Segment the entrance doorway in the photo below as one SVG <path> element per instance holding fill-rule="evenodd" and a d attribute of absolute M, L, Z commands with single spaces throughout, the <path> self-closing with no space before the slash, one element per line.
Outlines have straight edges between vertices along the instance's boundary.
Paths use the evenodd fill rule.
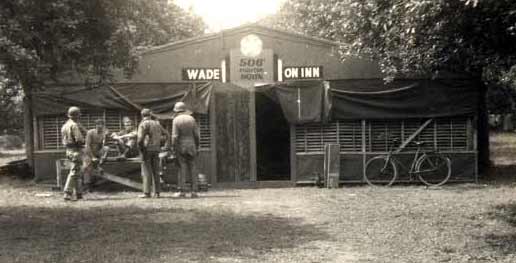
<path fill-rule="evenodd" d="M 257 178 L 258 181 L 280 180 L 290 180 L 290 128 L 288 123 L 284 116 L 280 105 L 261 92 L 255 92 L 256 122 L 256 146 Z"/>

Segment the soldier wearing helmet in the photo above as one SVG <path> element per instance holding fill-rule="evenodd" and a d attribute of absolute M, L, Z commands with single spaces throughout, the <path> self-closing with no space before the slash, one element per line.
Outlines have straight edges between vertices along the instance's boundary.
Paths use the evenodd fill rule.
<path fill-rule="evenodd" d="M 82 199 L 82 189 L 79 180 L 81 176 L 82 148 L 84 147 L 86 131 L 78 121 L 80 117 L 81 113 L 78 107 L 73 106 L 68 109 L 68 121 L 61 127 L 62 142 L 66 149 L 66 158 L 70 161 L 71 165 L 64 189 L 64 197 L 65 201 Z M 75 198 L 72 197 L 75 193 Z"/>
<path fill-rule="evenodd" d="M 195 159 L 197 155 L 197 150 L 199 146 L 200 138 L 200 132 L 195 119 L 191 116 L 191 112 L 187 110 L 186 105 L 182 102 L 177 102 L 174 107 L 174 111 L 177 116 L 173 119 L 172 136 L 172 147 L 178 159 L 180 167 L 179 180 L 179 192 L 174 196 L 179 197 L 184 197 L 186 188 L 185 185 L 187 179 L 191 180 L 191 197 L 194 198 L 198 197 L 198 189 L 197 176 L 195 172 Z"/>

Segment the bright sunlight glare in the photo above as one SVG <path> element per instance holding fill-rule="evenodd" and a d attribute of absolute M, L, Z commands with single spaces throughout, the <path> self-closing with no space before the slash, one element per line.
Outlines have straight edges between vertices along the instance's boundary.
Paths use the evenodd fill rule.
<path fill-rule="evenodd" d="M 221 30 L 238 26 L 247 23 L 255 22 L 269 15 L 273 14 L 279 10 L 281 3 L 285 0 L 174 0 L 179 6 L 187 10 L 191 8 L 192 11 L 203 18 L 208 27 L 210 32 L 216 32 Z"/>

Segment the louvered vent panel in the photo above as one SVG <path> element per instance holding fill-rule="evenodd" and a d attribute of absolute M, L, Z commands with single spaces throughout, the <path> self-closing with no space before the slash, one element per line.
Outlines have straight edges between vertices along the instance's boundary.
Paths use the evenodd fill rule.
<path fill-rule="evenodd" d="M 306 153 L 306 127 L 303 125 L 296 125 L 295 131 L 296 135 L 296 143 L 295 141 L 296 149 L 296 153 Z"/>
<path fill-rule="evenodd" d="M 200 114 L 196 116 L 196 117 L 198 121 L 200 130 L 200 148 L 203 149 L 210 149 L 211 147 L 211 131 L 210 127 L 209 114 Z"/>
<path fill-rule="evenodd" d="M 368 123 L 368 131 L 367 131 L 369 139 L 367 149 L 374 152 L 379 151 L 388 151 L 390 146 L 397 147 L 397 145 L 392 145 L 392 141 L 396 138 L 399 142 L 401 139 L 401 122 L 398 120 L 374 120 L 369 122 Z"/>
<path fill-rule="evenodd" d="M 341 151 L 361 151 L 361 126 L 360 121 L 341 121 L 339 122 L 333 122 L 325 124 L 317 123 L 298 125 L 296 127 L 296 139 L 295 144 L 297 153 L 315 153 L 324 151 L 324 144 L 331 143 L 335 144 L 338 143 L 341 145 Z"/>
<path fill-rule="evenodd" d="M 81 123 L 87 130 L 96 128 L 95 127 L 95 121 L 98 119 L 104 120 L 104 113 L 103 111 L 99 112 L 100 111 L 93 111 L 89 110 L 87 111 L 83 111 L 82 114 L 80 121 Z"/>
<path fill-rule="evenodd" d="M 467 132 L 468 134 L 467 127 L 467 119 L 452 119 L 452 148 L 455 150 L 467 150 L 468 146 L 467 139 L 468 139 Z"/>
<path fill-rule="evenodd" d="M 362 148 L 362 128 L 361 121 L 353 121 L 342 120 L 326 124 L 305 124 L 296 126 L 296 152 L 301 153 L 323 152 L 325 143 L 339 143 L 341 148 L 341 152 L 359 152 Z M 423 142 L 423 150 L 431 150 L 436 148 L 441 151 L 450 150 L 467 150 L 468 146 L 468 141 L 467 117 L 460 118 L 442 118 L 436 119 L 425 127 L 413 140 Z M 416 132 L 427 119 L 406 119 L 404 120 L 367 120 L 364 133 L 365 134 L 366 150 L 370 152 L 379 152 L 388 151 L 390 146 L 396 148 Z M 409 143 L 402 151 L 413 151 L 417 150 L 417 146 L 413 143 Z M 395 137 L 400 142 L 394 146 L 392 141 Z"/>
<path fill-rule="evenodd" d="M 338 128 L 340 148 L 340 152 L 356 152 L 361 151 L 362 147 L 362 140 L 361 121 L 338 121 Z"/>
<path fill-rule="evenodd" d="M 320 124 L 308 124 L 306 128 L 306 151 L 309 152 L 319 152 L 323 151 L 323 138 L 322 133 L 323 129 Z"/>
<path fill-rule="evenodd" d="M 133 124 L 136 128 L 137 127 L 137 123 L 133 116 L 129 115 L 123 115 L 119 112 L 115 111 L 106 111 L 105 114 L 105 124 L 107 128 L 110 132 L 119 132 L 123 127 L 122 116 L 127 116 L 133 120 Z"/>
<path fill-rule="evenodd" d="M 402 125 L 402 128 L 401 133 L 403 134 L 402 139 L 400 142 L 401 143 L 405 141 L 421 127 L 422 122 L 418 119 L 409 119 L 401 121 Z M 415 151 L 417 150 L 417 146 L 412 143 L 410 143 L 402 150 L 405 151 Z M 419 135 L 413 140 L 418 141 L 420 140 L 420 135 Z M 431 129 L 431 124 L 425 128 L 427 129 Z"/>
<path fill-rule="evenodd" d="M 437 121 L 437 129 L 436 133 L 437 141 L 437 146 L 438 150 L 443 151 L 452 150 L 453 139 L 452 138 L 452 121 L 449 119 L 442 119 Z"/>
<path fill-rule="evenodd" d="M 62 144 L 61 129 L 66 120 L 66 118 L 59 116 L 47 116 L 45 117 L 41 117 L 39 120 L 40 125 L 39 126 L 41 130 L 40 133 L 42 138 L 40 138 L 41 145 L 39 146 L 43 149 L 47 149 L 52 150 L 59 149 L 63 148 Z"/>
<path fill-rule="evenodd" d="M 63 149 L 60 129 L 67 119 L 64 115 L 43 116 L 38 118 L 40 132 L 39 130 L 40 138 L 40 150 L 48 150 Z M 121 128 L 121 113 L 116 111 L 105 111 L 83 110 L 79 122 L 87 129 L 91 129 L 95 128 L 95 119 L 103 119 L 107 128 L 111 132 L 118 132 Z"/>
<path fill-rule="evenodd" d="M 322 130 L 321 129 L 322 137 L 322 146 L 321 144 L 322 149 L 324 149 L 324 145 L 328 143 L 330 143 L 334 144 L 338 143 L 338 137 L 337 122 L 332 122 L 330 123 L 324 124 L 321 126 Z"/>

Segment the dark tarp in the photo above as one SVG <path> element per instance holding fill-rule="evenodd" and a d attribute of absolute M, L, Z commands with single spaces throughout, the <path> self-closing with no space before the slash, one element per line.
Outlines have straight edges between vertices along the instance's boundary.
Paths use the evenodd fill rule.
<path fill-rule="evenodd" d="M 60 114 L 66 112 L 68 107 L 73 105 L 86 109 L 108 109 L 130 111 L 138 111 L 144 108 L 148 108 L 152 110 L 158 118 L 171 118 L 174 104 L 179 101 L 183 101 L 192 112 L 201 113 L 207 113 L 213 85 L 212 83 L 120 83 L 110 87 L 85 88 L 76 86 L 56 87 L 49 88 L 41 92 L 34 93 L 34 111 L 36 115 Z"/>
<path fill-rule="evenodd" d="M 314 81 L 297 81 L 277 83 L 255 87 L 256 92 L 264 92 L 280 104 L 287 120 L 293 124 L 325 121 L 328 115 L 334 119 L 369 119 L 392 118 L 422 118 L 464 115 L 476 113 L 478 104 L 479 92 L 476 84 L 466 79 L 444 79 L 396 80 L 386 85 L 382 79 L 366 80 Z M 66 112 L 68 106 L 75 105 L 85 109 L 109 109 L 131 111 L 137 111 L 143 108 L 150 108 L 158 118 L 170 118 L 175 102 L 184 101 L 192 112 L 207 114 L 213 86 L 220 88 L 228 84 L 215 82 L 199 83 L 175 82 L 177 83 L 120 83 L 110 87 L 88 88 L 78 86 L 54 87 L 34 94 L 34 111 L 36 115 L 59 114 Z"/>
<path fill-rule="evenodd" d="M 296 82 L 284 82 L 260 86 L 255 87 L 256 92 L 263 92 L 275 101 L 279 103 L 286 118 L 289 123 L 300 123 L 321 122 L 324 104 L 323 101 L 328 87 L 327 82 L 321 81 L 298 81 Z"/>
<path fill-rule="evenodd" d="M 87 88 L 83 86 L 60 86 L 45 89 L 44 91 L 35 92 L 33 96 L 33 111 L 36 116 L 66 113 L 69 106 L 77 106 L 83 109 L 95 109 L 99 108 L 104 109 L 108 109 L 134 111 L 136 110 L 132 104 L 123 98 L 115 91 L 111 87 L 99 88 Z"/>
<path fill-rule="evenodd" d="M 284 114 L 289 123 L 296 124 L 325 121 L 329 119 L 350 119 L 423 118 L 454 116 L 472 114 L 477 112 L 479 93 L 477 84 L 468 79 L 404 79 L 386 83 L 381 79 L 371 79 L 367 80 L 311 81 L 295 81 L 271 84 L 256 87 L 256 92 L 264 92 L 280 104 Z"/>
<path fill-rule="evenodd" d="M 391 118 L 423 118 L 453 116 L 472 114 L 477 112 L 479 93 L 477 84 L 468 79 L 438 79 L 432 80 L 428 79 L 416 80 L 396 80 L 388 84 L 379 79 L 377 80 L 363 80 L 335 81 L 330 83 L 331 118 L 338 119 L 368 119 Z"/>
<path fill-rule="evenodd" d="M 190 111 L 204 114 L 208 112 L 209 103 L 213 86 L 214 83 L 193 83 L 180 82 L 176 83 L 133 83 L 115 84 L 116 91 L 132 103 L 142 108 L 148 108 L 152 110 L 155 116 L 161 119 L 172 118 L 174 104 L 179 101 L 184 101 Z"/>

